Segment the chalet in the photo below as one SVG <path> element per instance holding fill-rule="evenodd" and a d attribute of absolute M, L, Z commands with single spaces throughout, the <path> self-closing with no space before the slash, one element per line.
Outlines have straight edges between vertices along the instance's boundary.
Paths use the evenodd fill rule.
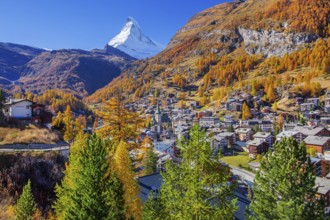
<path fill-rule="evenodd" d="M 239 128 L 235 130 L 236 135 L 238 140 L 241 141 L 247 141 L 252 140 L 253 132 L 251 128 Z"/>
<path fill-rule="evenodd" d="M 200 127 L 214 127 L 215 125 L 220 123 L 220 119 L 216 117 L 204 117 L 200 119 L 199 122 Z"/>
<path fill-rule="evenodd" d="M 272 147 L 273 143 L 273 138 L 271 134 L 272 133 L 263 132 L 259 132 L 253 135 L 253 139 L 257 141 L 262 141 L 267 143 L 269 147 Z"/>
<path fill-rule="evenodd" d="M 293 130 L 301 133 L 306 136 L 330 136 L 330 132 L 327 128 L 321 127 L 306 127 L 296 126 Z"/>
<path fill-rule="evenodd" d="M 318 98 L 308 98 L 306 102 L 307 103 L 312 103 L 315 105 L 313 106 L 318 106 L 319 104 L 320 99 Z"/>
<path fill-rule="evenodd" d="M 52 120 L 53 114 L 46 110 L 46 106 L 41 104 L 35 103 L 32 106 L 32 122 L 34 123 L 43 124 L 47 125 L 51 127 Z"/>
<path fill-rule="evenodd" d="M 306 112 L 314 110 L 315 106 L 314 103 L 304 103 L 300 105 L 300 111 L 302 112 Z"/>
<path fill-rule="evenodd" d="M 263 133 L 264 132 L 272 132 L 274 128 L 273 129 L 273 125 L 272 121 L 268 120 L 262 120 L 259 124 L 259 126 Z"/>
<path fill-rule="evenodd" d="M 227 101 L 225 105 L 226 109 L 226 110 L 230 110 L 230 104 L 236 101 L 234 98 L 231 98 L 227 99 Z"/>
<path fill-rule="evenodd" d="M 317 153 L 324 154 L 324 151 L 326 151 L 330 150 L 330 137 L 313 136 L 309 136 L 304 139 L 304 143 L 305 142 L 307 148 L 313 148 L 315 149 Z"/>
<path fill-rule="evenodd" d="M 279 141 L 283 138 L 287 138 L 291 137 L 297 140 L 299 143 L 303 141 L 306 137 L 306 136 L 299 132 L 297 131 L 289 130 L 287 131 L 283 131 L 276 136 L 276 140 Z"/>
<path fill-rule="evenodd" d="M 323 198 L 325 205 L 324 203 L 325 208 L 325 212 L 326 214 L 330 213 L 330 180 L 325 178 L 317 177 L 316 176 L 315 184 L 317 188 L 317 195 L 318 195 L 322 198 Z"/>
<path fill-rule="evenodd" d="M 228 146 L 228 142 L 229 143 L 227 138 L 222 136 L 216 135 L 215 135 L 212 140 L 211 142 L 211 146 L 213 149 L 216 155 L 220 150 L 221 150 L 223 153 Z"/>
<path fill-rule="evenodd" d="M 234 121 L 232 116 L 225 116 L 223 117 L 224 121 L 225 127 L 229 127 L 235 124 L 237 122 Z"/>
<path fill-rule="evenodd" d="M 242 107 L 243 105 L 241 103 L 237 102 L 232 102 L 231 104 L 230 102 L 229 109 L 231 111 L 242 111 Z"/>
<path fill-rule="evenodd" d="M 258 154 L 260 154 L 264 153 L 268 151 L 268 146 L 266 142 L 259 140 L 252 140 L 245 143 L 247 144 L 247 148 L 249 152 L 249 157 L 254 159 L 256 158 Z"/>
<path fill-rule="evenodd" d="M 231 132 L 221 132 L 223 133 L 219 133 L 217 136 L 226 138 L 228 141 L 228 146 L 233 146 L 233 145 L 236 141 L 236 137 L 235 133 Z"/>
<path fill-rule="evenodd" d="M 4 114 L 7 118 L 24 119 L 31 119 L 32 115 L 32 108 L 33 102 L 29 100 L 25 99 L 10 99 L 9 102 L 5 103 L 3 108 Z"/>

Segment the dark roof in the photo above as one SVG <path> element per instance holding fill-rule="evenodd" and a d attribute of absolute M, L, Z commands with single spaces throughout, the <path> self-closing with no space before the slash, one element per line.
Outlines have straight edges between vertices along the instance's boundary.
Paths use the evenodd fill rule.
<path fill-rule="evenodd" d="M 26 101 L 33 103 L 32 101 L 25 99 L 11 99 L 11 100 L 3 105 L 8 106 L 15 104 Z"/>
<path fill-rule="evenodd" d="M 138 178 L 138 183 L 140 186 L 140 197 L 142 200 L 142 202 L 145 202 L 148 198 L 148 196 L 151 190 L 153 190 L 157 192 L 160 188 L 163 182 L 162 177 L 159 173 L 155 173 L 157 174 L 153 174 L 145 176 Z"/>

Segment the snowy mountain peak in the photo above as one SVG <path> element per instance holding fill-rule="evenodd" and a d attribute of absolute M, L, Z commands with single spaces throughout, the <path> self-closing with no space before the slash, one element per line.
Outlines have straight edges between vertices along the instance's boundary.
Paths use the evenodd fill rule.
<path fill-rule="evenodd" d="M 108 45 L 116 48 L 138 59 L 142 59 L 150 57 L 155 55 L 161 51 L 166 47 L 154 41 L 143 33 L 137 21 L 131 17 L 127 17 L 127 21 L 121 30 L 121 32 L 109 41 Z"/>

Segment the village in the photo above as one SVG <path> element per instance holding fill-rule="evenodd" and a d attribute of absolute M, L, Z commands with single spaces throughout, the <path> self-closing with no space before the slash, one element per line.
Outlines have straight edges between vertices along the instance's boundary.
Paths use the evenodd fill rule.
<path fill-rule="evenodd" d="M 159 172 L 164 171 L 164 167 L 167 160 L 171 160 L 175 162 L 180 162 L 180 149 L 177 144 L 179 139 L 189 137 L 189 130 L 196 123 L 206 131 L 210 145 L 214 151 L 214 157 L 219 159 L 232 168 L 232 172 L 239 178 L 242 184 L 238 194 L 243 201 L 244 207 L 249 204 L 247 195 L 253 183 L 253 179 L 260 166 L 260 160 L 265 153 L 274 149 L 274 143 L 285 137 L 293 137 L 300 143 L 304 142 L 313 165 L 316 178 L 316 183 L 319 187 L 318 193 L 326 200 L 326 212 L 330 212 L 330 132 L 328 128 L 330 124 L 330 93 L 326 93 L 325 98 L 308 98 L 294 97 L 299 113 L 276 112 L 270 106 L 264 105 L 261 95 L 253 96 L 247 93 L 236 92 L 231 93 L 226 102 L 220 102 L 220 108 L 202 109 L 196 101 L 187 102 L 185 107 L 178 108 L 179 101 L 175 94 L 161 95 L 155 105 L 150 105 L 149 98 L 143 98 L 136 102 L 126 104 L 125 107 L 135 112 L 142 112 L 146 118 L 151 119 L 147 127 L 141 131 L 140 140 L 143 140 L 147 135 L 152 141 L 152 147 L 157 156 L 157 170 L 156 174 L 138 178 L 142 190 L 150 191 L 150 187 L 161 186 Z M 56 114 L 48 110 L 47 106 L 36 103 L 26 99 L 9 99 L 3 106 L 3 112 L 7 120 L 14 120 L 26 121 L 44 126 L 51 130 L 53 120 Z M 236 117 L 242 113 L 244 104 L 249 106 L 251 116 L 245 120 Z M 132 157 L 144 153 L 138 149 L 131 153 Z M 92 128 L 86 125 L 85 132 L 91 132 Z M 83 112 L 75 112 L 73 116 L 78 117 Z M 136 165 L 143 169 L 143 163 Z M 102 119 L 97 123 L 102 126 Z"/>
<path fill-rule="evenodd" d="M 298 112 L 277 112 L 269 106 L 263 106 L 262 94 L 253 97 L 247 93 L 235 91 L 229 96 L 226 102 L 221 102 L 220 108 L 210 109 L 202 109 L 196 101 L 187 102 L 187 107 L 183 108 L 176 107 L 179 101 L 174 94 L 170 94 L 166 97 L 161 95 L 155 105 L 150 106 L 147 98 L 143 99 L 125 106 L 134 111 L 145 112 L 146 116 L 152 118 L 152 123 L 141 133 L 141 140 L 146 136 L 153 140 L 154 152 L 158 155 L 157 166 L 157 172 L 163 171 L 166 160 L 180 161 L 179 154 L 180 150 L 177 144 L 178 139 L 189 137 L 189 130 L 194 124 L 198 123 L 200 127 L 206 131 L 215 157 L 221 155 L 221 160 L 233 168 L 232 171 L 242 170 L 238 174 L 247 186 L 252 184 L 255 172 L 259 170 L 260 165 L 259 161 L 265 153 L 272 150 L 275 142 L 287 137 L 292 137 L 300 143 L 304 142 L 314 168 L 314 174 L 316 178 L 316 183 L 319 187 L 318 193 L 325 199 L 327 214 L 330 210 L 330 133 L 329 129 L 330 121 L 330 93 L 326 93 L 325 97 L 317 98 L 290 97 L 295 103 Z M 250 107 L 251 117 L 246 120 L 242 120 L 236 116 L 242 113 L 244 103 Z"/>

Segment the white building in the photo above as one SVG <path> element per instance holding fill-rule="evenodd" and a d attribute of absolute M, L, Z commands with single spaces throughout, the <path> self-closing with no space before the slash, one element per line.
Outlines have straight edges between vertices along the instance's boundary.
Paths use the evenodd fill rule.
<path fill-rule="evenodd" d="M 4 110 L 3 108 L 4 114 L 5 116 L 10 118 L 23 119 L 31 118 L 32 116 L 32 106 L 33 102 L 25 99 L 10 99 L 10 101 L 4 104 Z"/>
<path fill-rule="evenodd" d="M 253 135 L 254 140 L 261 141 L 263 141 L 267 143 L 269 147 L 272 147 L 273 143 L 273 138 L 271 134 L 272 133 L 263 132 L 259 132 Z"/>

